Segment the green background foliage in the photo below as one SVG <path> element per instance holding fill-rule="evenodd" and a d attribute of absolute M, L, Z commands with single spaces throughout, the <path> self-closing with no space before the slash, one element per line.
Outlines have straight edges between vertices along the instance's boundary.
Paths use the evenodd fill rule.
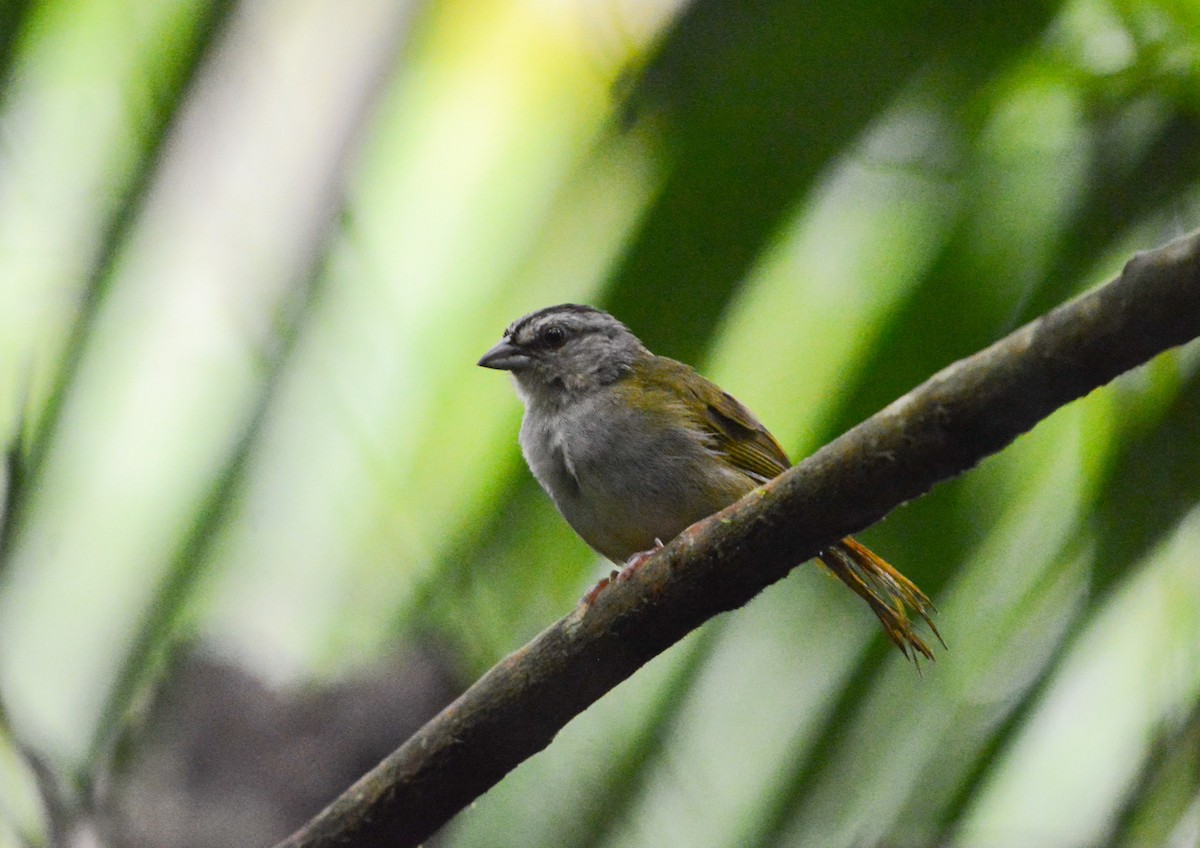
<path fill-rule="evenodd" d="M 759 413 L 795 458 L 803 456 L 950 363 L 1113 274 L 1131 253 L 1195 227 L 1200 209 L 1200 7 L 1188 0 L 949 3 L 468 0 L 416 2 L 297 0 L 8 0 L 0 5 L 0 429 L 7 445 L 0 575 L 0 845 L 46 844 L 59 817 L 83 817 L 137 749 L 148 709 L 186 648 L 224 657 L 273 685 L 298 690 L 342 680 L 415 641 L 440 645 L 463 685 L 570 608 L 603 569 L 531 481 L 515 446 L 520 407 L 503 378 L 473 366 L 512 318 L 552 302 L 587 301 L 611 309 L 656 351 L 692 362 Z M 446 846 L 1188 846 L 1200 835 L 1200 349 L 1169 353 L 1063 410 L 979 468 L 901 510 L 862 537 L 933 596 L 950 650 L 920 677 L 885 642 L 859 601 L 809 567 L 686 639 L 586 713 L 445 831 Z"/>

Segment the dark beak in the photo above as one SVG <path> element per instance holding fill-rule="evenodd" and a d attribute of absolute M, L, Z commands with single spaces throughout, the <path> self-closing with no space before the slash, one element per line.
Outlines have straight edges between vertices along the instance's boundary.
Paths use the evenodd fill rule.
<path fill-rule="evenodd" d="M 478 362 L 479 366 L 500 370 L 515 371 L 527 366 L 530 362 L 530 357 L 519 348 L 506 339 L 501 341 L 489 350 Z"/>

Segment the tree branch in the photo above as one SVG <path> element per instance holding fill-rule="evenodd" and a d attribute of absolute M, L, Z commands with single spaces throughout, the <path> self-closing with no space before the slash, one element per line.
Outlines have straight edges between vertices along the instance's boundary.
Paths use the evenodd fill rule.
<path fill-rule="evenodd" d="M 834 541 L 877 522 L 892 509 L 977 464 L 1060 407 L 1165 350 L 1200 336 L 1200 231 L 1133 258 L 1114 281 L 1051 312 L 982 351 L 947 368 L 781 476 L 711 518 L 692 526 L 644 564 L 634 579 L 612 585 L 589 607 L 580 607 L 500 663 L 397 750 L 278 848 L 324 848 L 328 846 L 415 846 L 524 760 L 545 747 L 566 723 L 656 655 L 716 614 L 739 606 Z"/>

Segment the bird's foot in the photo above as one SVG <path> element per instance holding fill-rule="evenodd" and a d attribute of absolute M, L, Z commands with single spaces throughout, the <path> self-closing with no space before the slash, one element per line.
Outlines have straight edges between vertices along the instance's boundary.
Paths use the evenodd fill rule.
<path fill-rule="evenodd" d="M 633 554 L 620 570 L 612 570 L 609 575 L 597 582 L 581 599 L 580 604 L 585 607 L 591 606 L 599 595 L 609 586 L 615 582 L 624 582 L 630 579 L 633 575 L 647 560 L 664 547 L 663 541 L 655 537 L 655 544 L 653 548 Z"/>
<path fill-rule="evenodd" d="M 659 538 L 655 538 L 655 546 L 647 550 L 638 552 L 629 557 L 621 571 L 617 575 L 616 579 L 622 582 L 629 580 L 641 568 L 643 564 L 664 547 L 663 543 Z"/>
<path fill-rule="evenodd" d="M 619 573 L 615 568 L 610 574 L 599 581 L 581 597 L 580 605 L 586 607 L 590 607 L 601 592 L 609 586 L 618 577 Z"/>

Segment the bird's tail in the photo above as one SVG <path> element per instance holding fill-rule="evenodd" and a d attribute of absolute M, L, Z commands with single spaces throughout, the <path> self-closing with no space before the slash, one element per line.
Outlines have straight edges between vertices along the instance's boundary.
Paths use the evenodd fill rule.
<path fill-rule="evenodd" d="M 906 656 L 916 659 L 917 653 L 933 661 L 932 650 L 915 630 L 910 613 L 921 618 L 941 643 L 946 646 L 929 614 L 935 609 L 927 596 L 907 578 L 876 554 L 849 536 L 820 552 L 818 559 L 837 577 L 864 600 L 879 619 L 888 637 Z"/>

